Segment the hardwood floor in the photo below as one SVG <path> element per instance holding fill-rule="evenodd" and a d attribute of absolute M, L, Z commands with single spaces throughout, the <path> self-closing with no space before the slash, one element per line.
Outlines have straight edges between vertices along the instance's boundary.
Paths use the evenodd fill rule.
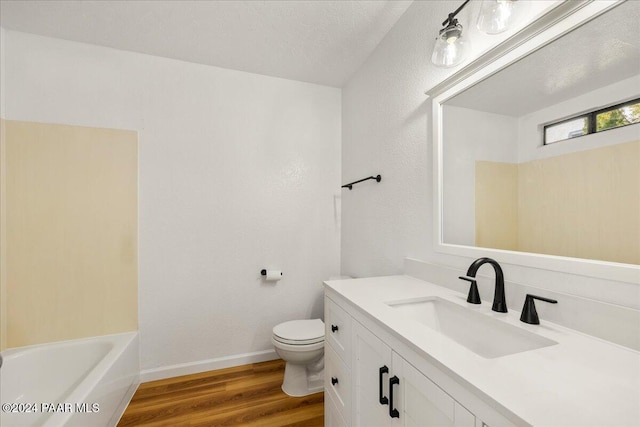
<path fill-rule="evenodd" d="M 317 393 L 306 397 L 294 398 L 287 395 L 281 390 L 285 363 L 281 360 L 276 360 L 220 370 L 144 383 L 138 388 L 118 425 L 119 427 L 132 426 L 157 427 L 244 426 L 279 427 L 291 426 L 320 427 L 324 422 L 324 393 Z"/>

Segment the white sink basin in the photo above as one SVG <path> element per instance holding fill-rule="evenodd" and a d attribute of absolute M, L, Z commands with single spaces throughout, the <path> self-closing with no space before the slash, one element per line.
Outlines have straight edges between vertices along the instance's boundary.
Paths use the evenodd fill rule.
<path fill-rule="evenodd" d="M 486 358 L 494 358 L 541 348 L 557 344 L 557 342 L 532 333 L 486 315 L 437 297 L 430 297 L 417 299 L 389 302 L 385 303 L 391 307 L 399 314 L 411 320 L 419 322 L 451 339 L 479 355 Z"/>

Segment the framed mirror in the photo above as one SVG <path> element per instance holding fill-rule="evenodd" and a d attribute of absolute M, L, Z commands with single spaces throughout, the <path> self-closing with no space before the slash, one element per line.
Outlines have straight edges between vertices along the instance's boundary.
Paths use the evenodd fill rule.
<path fill-rule="evenodd" d="M 583 1 L 563 3 L 529 26 L 428 92 L 432 99 L 434 139 L 435 249 L 439 252 L 472 257 L 493 256 L 507 263 L 635 283 L 640 282 L 640 37 L 640 1 Z"/>

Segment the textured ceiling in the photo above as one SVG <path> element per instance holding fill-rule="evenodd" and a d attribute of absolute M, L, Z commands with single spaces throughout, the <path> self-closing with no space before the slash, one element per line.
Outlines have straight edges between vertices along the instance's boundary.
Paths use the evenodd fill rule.
<path fill-rule="evenodd" d="M 1 0 L 0 5 L 0 22 L 3 28 L 47 36 L 250 72 L 332 86 L 341 87 L 362 64 L 413 1 L 334 1 L 328 0 L 306 1 L 108 1 L 15 1 Z"/>
<path fill-rule="evenodd" d="M 447 104 L 518 117 L 544 108 L 629 77 L 640 74 L 640 1 L 630 0 L 596 18 L 476 85 L 447 102 Z"/>

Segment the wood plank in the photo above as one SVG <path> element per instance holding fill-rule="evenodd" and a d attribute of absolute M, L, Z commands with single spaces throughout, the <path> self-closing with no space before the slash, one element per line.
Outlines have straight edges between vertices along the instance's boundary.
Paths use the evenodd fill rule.
<path fill-rule="evenodd" d="M 286 395 L 281 389 L 285 364 L 282 360 L 271 361 L 144 383 L 140 385 L 119 423 L 119 427 L 133 426 L 154 427 L 172 426 L 178 427 L 235 426 L 288 427 L 302 426 L 309 427 L 324 426 L 324 398 L 323 393 L 297 398 Z"/>

